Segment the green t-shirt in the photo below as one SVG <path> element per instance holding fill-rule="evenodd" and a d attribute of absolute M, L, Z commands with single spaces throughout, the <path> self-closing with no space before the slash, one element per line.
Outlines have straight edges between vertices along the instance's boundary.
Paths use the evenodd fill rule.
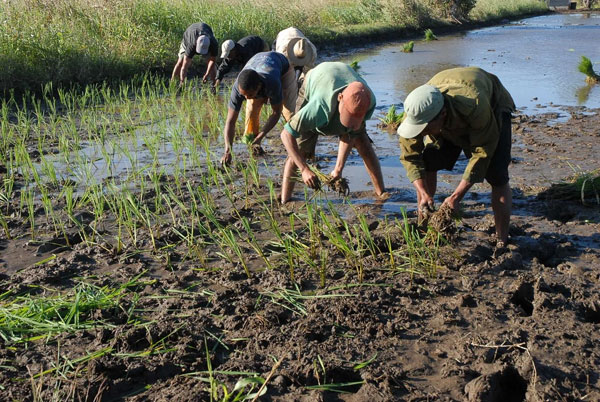
<path fill-rule="evenodd" d="M 284 127 L 294 137 L 298 138 L 304 133 L 315 131 L 322 135 L 339 136 L 344 134 L 357 135 L 364 130 L 364 122 L 372 116 L 376 103 L 375 95 L 358 73 L 347 64 L 339 62 L 325 62 L 318 65 L 307 74 L 304 90 L 304 101 L 300 109 Z M 356 131 L 351 131 L 340 123 L 338 107 L 338 94 L 354 81 L 362 82 L 369 90 L 371 95 L 371 104 L 360 129 Z"/>

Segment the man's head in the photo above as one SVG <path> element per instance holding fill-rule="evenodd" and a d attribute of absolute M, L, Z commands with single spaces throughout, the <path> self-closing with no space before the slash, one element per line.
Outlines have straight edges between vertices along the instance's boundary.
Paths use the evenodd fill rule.
<path fill-rule="evenodd" d="M 232 40 L 228 40 L 224 41 L 221 47 L 221 58 L 224 59 L 228 57 L 234 49 L 235 47 L 235 42 Z"/>
<path fill-rule="evenodd" d="M 196 42 L 196 53 L 200 55 L 204 55 L 208 54 L 209 47 L 210 45 L 210 40 L 208 36 L 204 35 L 200 35 L 197 39 Z"/>
<path fill-rule="evenodd" d="M 445 114 L 442 110 L 444 106 L 444 99 L 442 93 L 433 85 L 425 84 L 412 91 L 407 97 L 404 103 L 404 109 L 405 117 L 401 124 L 398 128 L 397 132 L 401 137 L 409 139 L 417 136 L 423 132 L 427 131 L 427 134 L 437 134 L 441 130 Z M 432 127 L 426 128 L 430 122 Z"/>
<path fill-rule="evenodd" d="M 347 86 L 343 91 L 338 94 L 340 122 L 344 126 L 354 131 L 359 129 L 363 122 L 366 114 L 370 107 L 371 103 L 371 97 L 369 89 L 362 83 L 358 81 L 354 81 Z"/>
<path fill-rule="evenodd" d="M 247 99 L 254 99 L 257 97 L 258 93 L 262 87 L 262 81 L 258 73 L 251 69 L 244 69 L 238 76 L 238 85 L 240 93 Z"/>

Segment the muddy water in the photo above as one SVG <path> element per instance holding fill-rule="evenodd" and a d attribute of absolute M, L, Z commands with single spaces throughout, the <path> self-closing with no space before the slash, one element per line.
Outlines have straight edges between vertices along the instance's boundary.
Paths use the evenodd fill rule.
<path fill-rule="evenodd" d="M 498 75 L 513 96 L 520 111 L 529 115 L 552 110 L 558 112 L 558 121 L 569 119 L 569 114 L 556 107 L 583 105 L 591 108 L 600 107 L 600 86 L 591 87 L 585 84 L 584 75 L 576 70 L 582 54 L 596 63 L 600 63 L 600 13 L 551 15 L 527 19 L 505 25 L 441 37 L 436 41 L 428 42 L 417 40 L 412 54 L 403 53 L 401 42 L 358 51 L 325 60 L 359 61 L 360 71 L 376 94 L 378 105 L 373 117 L 368 123 L 368 129 L 381 162 L 386 187 L 390 190 L 391 198 L 381 207 L 381 212 L 399 212 L 401 208 L 414 209 L 415 195 L 399 161 L 399 151 L 396 134 L 377 129 L 378 118 L 383 116 L 392 104 L 401 110 L 403 100 L 410 91 L 425 82 L 438 71 L 457 66 L 477 65 Z M 79 153 L 86 167 L 84 171 L 75 171 L 69 166 L 65 166 L 63 156 L 50 158 L 59 177 L 66 179 L 83 179 L 82 183 L 97 183 L 106 177 L 127 175 L 133 170 L 159 163 L 168 174 L 177 163 L 174 148 L 167 137 L 154 154 L 144 145 L 144 136 L 151 130 L 168 130 L 176 123 L 166 121 L 155 127 L 138 129 L 135 136 L 139 141 L 129 144 L 116 144 L 114 149 L 104 150 L 93 144 L 84 147 Z M 372 186 L 358 155 L 354 153 L 349 158 L 343 175 L 349 179 L 354 203 L 359 204 L 376 202 L 371 195 Z M 261 166 L 262 174 L 278 176 L 284 157 L 276 128 L 267 141 L 268 167 Z M 321 138 L 317 151 L 321 159 L 320 168 L 328 172 L 335 162 L 337 143 L 334 139 Z M 466 161 L 463 157 L 455 173 L 439 175 L 439 202 L 448 194 L 459 180 Z M 486 202 L 488 191 L 487 186 L 479 186 L 468 197 Z M 239 155 L 247 154 L 246 145 L 234 144 L 234 152 Z M 222 143 L 214 146 L 215 156 L 221 156 Z M 103 156 L 103 153 L 112 155 L 109 165 Z M 186 149 L 178 151 L 188 153 Z"/>
<path fill-rule="evenodd" d="M 481 67 L 497 75 L 512 95 L 520 113 L 531 114 L 553 111 L 558 113 L 557 121 L 566 121 L 571 116 L 557 106 L 585 106 L 591 108 L 600 107 L 600 86 L 588 86 L 585 82 L 585 76 L 576 69 L 583 54 L 600 67 L 600 14 L 587 13 L 583 14 L 557 14 L 526 19 L 509 24 L 441 37 L 436 41 L 427 42 L 419 40 L 415 41 L 414 53 L 402 53 L 402 43 L 396 43 L 346 55 L 340 60 L 347 62 L 359 60 L 360 71 L 376 94 L 378 103 L 377 110 L 368 125 L 370 133 L 381 161 L 386 186 L 392 189 L 392 199 L 386 203 L 384 210 L 396 211 L 402 206 L 412 207 L 415 203 L 405 202 L 415 198 L 398 158 L 399 153 L 396 137 L 377 129 L 378 117 L 382 117 L 392 104 L 401 109 L 403 100 L 411 90 L 424 83 L 437 72 L 452 67 L 473 65 Z M 355 153 L 349 159 L 344 175 L 349 177 L 352 191 L 370 190 L 369 180 L 359 157 Z M 456 174 L 440 175 L 440 200 L 446 195 L 460 179 L 462 168 L 467 163 L 463 159 Z M 332 144 L 323 144 L 320 150 L 324 155 L 331 152 Z M 482 185 L 483 194 L 487 193 L 487 187 Z M 362 198 L 359 202 L 373 202 Z"/>

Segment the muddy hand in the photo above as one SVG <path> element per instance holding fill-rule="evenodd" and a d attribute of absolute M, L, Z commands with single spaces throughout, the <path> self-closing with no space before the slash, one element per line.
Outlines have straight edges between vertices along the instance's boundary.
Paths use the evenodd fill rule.
<path fill-rule="evenodd" d="M 302 178 L 303 182 L 311 188 L 316 190 L 320 188 L 320 181 L 316 175 L 312 172 L 310 168 L 306 167 L 308 168 L 303 169 L 302 172 Z"/>
<path fill-rule="evenodd" d="M 222 167 L 226 167 L 227 166 L 231 163 L 232 157 L 230 152 L 225 152 L 220 162 Z"/>
<path fill-rule="evenodd" d="M 426 220 L 430 218 L 435 211 L 435 209 L 433 204 L 432 202 L 430 203 L 423 204 L 419 206 L 419 212 L 422 217 L 422 218 Z"/>

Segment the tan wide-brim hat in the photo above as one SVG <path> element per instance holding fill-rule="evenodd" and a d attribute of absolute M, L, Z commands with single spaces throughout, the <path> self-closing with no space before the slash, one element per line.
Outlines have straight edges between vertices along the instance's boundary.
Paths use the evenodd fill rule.
<path fill-rule="evenodd" d="M 304 38 L 293 38 L 288 42 L 287 49 L 287 56 L 291 64 L 295 66 L 308 66 L 313 65 L 316 58 L 316 47 L 308 39 Z"/>

